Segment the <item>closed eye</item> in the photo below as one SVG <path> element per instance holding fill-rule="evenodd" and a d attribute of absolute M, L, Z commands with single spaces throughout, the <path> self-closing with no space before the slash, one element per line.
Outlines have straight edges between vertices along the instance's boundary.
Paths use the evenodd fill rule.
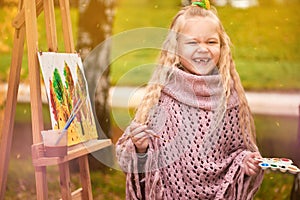
<path fill-rule="evenodd" d="M 218 44 L 218 41 L 208 41 L 208 44 Z"/>
<path fill-rule="evenodd" d="M 198 43 L 195 41 L 190 41 L 186 42 L 186 44 L 189 44 L 194 45 Z"/>
<path fill-rule="evenodd" d="M 217 39 L 215 38 L 211 38 L 207 40 L 207 44 L 212 45 L 218 44 L 221 42 Z"/>

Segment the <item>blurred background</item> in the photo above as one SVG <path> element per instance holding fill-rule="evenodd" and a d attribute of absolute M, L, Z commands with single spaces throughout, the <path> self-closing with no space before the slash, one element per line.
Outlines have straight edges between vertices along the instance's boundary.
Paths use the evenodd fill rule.
<path fill-rule="evenodd" d="M 70 0 L 73 33 L 77 52 L 81 54 L 83 59 L 91 96 L 94 102 L 97 117 L 103 132 L 115 143 L 130 120 L 134 112 L 134 107 L 119 106 L 111 107 L 108 101 L 109 92 L 112 87 L 124 87 L 139 88 L 145 85 L 149 79 L 152 72 L 159 52 L 159 48 L 150 48 L 146 45 L 135 48 L 135 43 L 143 43 L 142 39 L 129 37 L 133 33 L 144 33 L 143 38 L 145 43 L 154 41 L 158 44 L 164 39 L 164 35 L 152 35 L 146 27 L 168 28 L 172 18 L 182 6 L 190 1 L 167 0 Z M 211 3 L 217 8 L 219 16 L 233 44 L 232 51 L 237 68 L 246 91 L 264 94 L 274 93 L 279 94 L 300 94 L 300 17 L 299 12 L 300 0 L 215 0 Z M 31 146 L 32 142 L 30 101 L 27 97 L 29 93 L 28 88 L 29 82 L 27 62 L 27 50 L 25 44 L 21 76 L 21 83 L 19 91 L 7 185 L 7 189 L 5 199 L 35 199 L 35 191 L 34 172 L 31 160 Z M 273 114 L 254 113 L 259 147 L 263 156 L 268 157 L 288 157 L 299 163 L 299 145 L 298 115 L 292 114 L 278 114 Z M 0 131 L 4 116 L 3 111 L 5 107 L 6 90 L 10 67 L 14 30 L 12 23 L 18 12 L 18 0 L 0 0 Z M 91 161 L 91 174 L 94 199 L 125 199 L 125 178 L 124 173 L 112 167 L 103 166 L 95 161 Z M 268 171 L 265 176 L 262 186 L 255 199 L 290 199 L 293 182 L 295 176 L 287 173 Z M 49 199 L 59 198 L 60 193 L 57 169 L 54 165 L 48 169 L 49 183 Z M 46 33 L 43 12 L 38 18 L 39 51 L 47 51 Z M 59 52 L 64 52 L 59 7 L 55 11 L 56 15 Z M 43 111 L 44 115 L 45 129 L 51 128 L 48 105 L 44 98 Z M 72 177 L 72 187 L 76 188 L 79 184 L 78 174 L 74 166 Z M 123 35 L 128 36 L 123 40 L 113 40 Z M 120 49 L 127 46 L 127 50 L 120 54 Z M 57 6 L 59 1 L 54 1 Z"/>

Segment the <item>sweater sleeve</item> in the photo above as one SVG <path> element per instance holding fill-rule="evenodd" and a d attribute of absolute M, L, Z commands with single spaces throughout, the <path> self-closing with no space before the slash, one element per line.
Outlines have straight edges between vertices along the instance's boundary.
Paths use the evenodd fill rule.
<path fill-rule="evenodd" d="M 259 170 L 261 171 L 255 176 L 249 176 L 245 174 L 245 170 L 243 168 L 243 161 L 246 156 L 250 151 L 246 150 L 243 150 L 238 153 L 237 154 L 231 165 L 228 166 L 228 169 L 226 174 L 221 184 L 221 188 L 216 194 L 215 200 L 216 199 L 228 199 L 247 200 L 251 200 L 259 188 L 263 179 L 263 170 Z"/>
<path fill-rule="evenodd" d="M 130 164 L 134 158 L 136 159 L 134 144 L 128 136 L 130 134 L 129 127 L 127 127 L 125 131 L 116 144 L 116 154 L 117 160 L 121 168 L 125 173 L 129 173 L 130 171 Z"/>
<path fill-rule="evenodd" d="M 138 167 L 137 172 L 141 172 L 144 171 L 143 168 L 147 159 L 147 152 L 141 154 L 136 152 L 136 150 L 135 146 L 129 136 L 130 132 L 130 126 L 128 126 L 123 134 L 119 139 L 116 145 L 116 152 L 117 160 L 122 170 L 127 173 L 134 172 L 132 166 L 133 168 L 132 164 L 137 161 Z"/>
<path fill-rule="evenodd" d="M 121 168 L 126 174 L 126 199 L 143 199 L 144 191 L 145 184 L 143 178 L 144 180 L 144 170 L 145 164 L 147 161 L 147 157 L 148 157 L 147 153 L 143 154 L 138 154 L 132 141 L 128 136 L 130 133 L 130 125 L 125 131 L 124 133 L 119 139 L 116 145 L 116 152 L 117 160 Z"/>

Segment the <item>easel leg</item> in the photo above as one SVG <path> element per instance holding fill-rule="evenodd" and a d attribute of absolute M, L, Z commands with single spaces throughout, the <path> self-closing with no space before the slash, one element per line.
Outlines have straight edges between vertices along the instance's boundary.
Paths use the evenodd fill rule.
<path fill-rule="evenodd" d="M 65 47 L 66 52 L 67 52 L 71 53 L 75 51 L 73 39 L 71 21 L 70 15 L 70 11 L 69 0 L 59 0 L 60 7 L 62 19 L 63 34 Z"/>
<path fill-rule="evenodd" d="M 66 163 L 59 164 L 60 178 L 60 186 L 61 188 L 62 200 L 71 200 L 72 198 L 71 196 L 70 181 L 69 163 L 68 162 L 64 162 Z"/>
<path fill-rule="evenodd" d="M 91 200 L 93 199 L 92 192 L 91 182 L 90 175 L 88 159 L 88 155 L 86 155 L 79 158 L 78 158 L 80 170 L 80 175 L 83 192 L 82 190 L 82 199 L 85 200 Z"/>
<path fill-rule="evenodd" d="M 25 22 L 27 39 L 28 55 L 28 65 L 30 80 L 30 92 L 32 120 L 32 124 L 33 142 L 34 144 L 38 143 L 42 141 L 40 131 L 44 129 L 43 124 L 42 107 L 41 92 L 40 75 L 40 71 L 38 63 L 37 53 L 38 47 L 37 26 L 36 4 L 35 0 L 24 0 L 25 16 Z M 48 192 L 46 174 L 46 167 L 40 167 L 36 168 L 35 175 L 36 181 L 37 195 L 37 199 L 47 199 Z"/>
<path fill-rule="evenodd" d="M 23 50 L 25 34 L 25 26 L 22 26 L 20 29 L 15 31 L 14 41 L 12 55 L 11 65 L 9 77 L 8 88 L 5 110 L 5 117 L 3 121 L 3 126 L 1 135 L 0 152 L 0 175 L 1 179 L 0 186 L 1 191 L 0 192 L 0 200 L 4 199 L 4 195 L 6 188 L 7 174 L 10 154 L 12 139 L 15 114 L 17 99 L 18 88 L 20 79 L 21 66 L 22 62 Z"/>
<path fill-rule="evenodd" d="M 46 181 L 42 181 L 37 184 L 39 182 L 36 182 L 36 188 L 37 199 L 45 200 L 48 199 L 48 190 L 47 183 Z M 36 180 L 46 180 L 46 167 L 42 166 L 44 167 L 35 167 L 35 174 Z"/>

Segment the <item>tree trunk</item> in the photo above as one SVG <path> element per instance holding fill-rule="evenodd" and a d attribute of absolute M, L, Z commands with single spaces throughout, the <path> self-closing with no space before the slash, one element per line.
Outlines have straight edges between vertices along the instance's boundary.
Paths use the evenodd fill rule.
<path fill-rule="evenodd" d="M 110 84 L 109 81 L 109 62 L 110 42 L 105 42 L 105 45 L 97 46 L 111 36 L 114 11 L 114 0 L 78 0 L 79 19 L 78 32 L 77 51 L 79 51 L 84 62 L 85 74 L 87 79 L 92 106 L 94 107 L 94 113 L 98 120 L 99 124 L 96 121 L 99 138 L 111 137 L 110 109 L 107 101 Z M 112 150 L 107 151 L 107 148 L 100 151 L 105 158 L 101 158 L 101 162 L 109 166 L 112 162 Z M 90 165 L 92 169 L 97 167 L 100 163 L 96 160 L 94 161 L 90 158 L 91 163 Z"/>

